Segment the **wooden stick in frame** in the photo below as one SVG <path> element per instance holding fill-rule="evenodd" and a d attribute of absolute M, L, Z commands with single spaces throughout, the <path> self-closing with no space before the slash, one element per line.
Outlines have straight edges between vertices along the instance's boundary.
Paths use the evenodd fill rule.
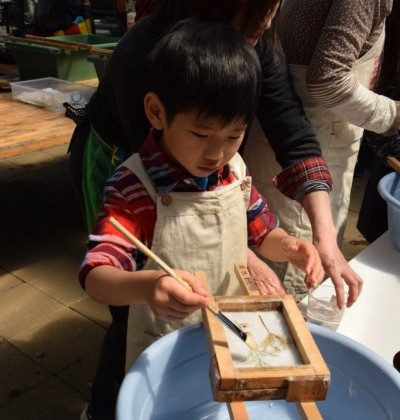
<path fill-rule="evenodd" d="M 251 295 L 260 294 L 253 281 L 250 274 L 247 269 L 243 264 L 235 264 L 235 272 L 237 276 L 239 282 L 241 286 L 246 293 Z M 296 402 L 298 410 L 303 420 L 323 420 L 323 419 L 315 403 L 313 402 Z M 239 419 L 239 417 L 233 417 L 233 419 Z M 245 410 L 244 402 L 242 403 L 244 407 Z"/>

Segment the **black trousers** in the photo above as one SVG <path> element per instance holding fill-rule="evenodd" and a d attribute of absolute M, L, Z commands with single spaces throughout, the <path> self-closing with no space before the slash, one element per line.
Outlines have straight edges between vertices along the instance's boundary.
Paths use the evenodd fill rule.
<path fill-rule="evenodd" d="M 386 202 L 380 195 L 377 189 L 378 184 L 381 178 L 394 170 L 384 164 L 382 160 L 377 156 L 375 156 L 371 168 L 369 178 L 366 185 L 357 223 L 357 228 L 369 243 L 374 241 L 388 229 L 387 206 Z"/>
<path fill-rule="evenodd" d="M 118 393 L 125 374 L 126 345 L 127 325 L 129 306 L 119 307 L 109 306 L 109 308 L 112 320 L 103 340 L 101 351 L 92 384 L 91 396 L 88 411 L 88 416 L 94 420 L 114 420 Z M 69 168 L 76 196 L 79 203 L 84 221 L 86 227 L 85 214 L 85 209 L 82 186 L 82 167 L 83 155 L 86 141 L 90 131 L 90 125 L 88 122 L 76 126 L 71 141 L 69 149 Z"/>
<path fill-rule="evenodd" d="M 127 329 L 127 323 L 129 308 L 128 306 L 120 307 L 109 306 L 112 321 L 105 335 L 102 346 L 100 355 L 92 385 L 91 398 L 88 409 L 88 415 L 94 420 L 114 420 L 118 393 L 125 374 L 126 343 Z"/>

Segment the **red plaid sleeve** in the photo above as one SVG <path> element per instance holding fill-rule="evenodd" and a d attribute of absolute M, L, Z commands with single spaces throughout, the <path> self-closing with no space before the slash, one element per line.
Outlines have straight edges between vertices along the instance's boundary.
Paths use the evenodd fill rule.
<path fill-rule="evenodd" d="M 279 219 L 275 214 L 271 212 L 264 198 L 260 195 L 253 185 L 251 190 L 249 207 L 247 211 L 248 233 L 248 244 L 250 247 L 259 246 L 267 235 L 274 229 L 279 226 Z"/>
<path fill-rule="evenodd" d="M 274 185 L 287 197 L 301 202 L 305 194 L 317 190 L 325 190 L 329 192 L 332 187 L 332 181 L 330 173 L 325 160 L 323 157 L 310 157 L 291 166 L 285 169 L 276 176 L 273 181 Z"/>

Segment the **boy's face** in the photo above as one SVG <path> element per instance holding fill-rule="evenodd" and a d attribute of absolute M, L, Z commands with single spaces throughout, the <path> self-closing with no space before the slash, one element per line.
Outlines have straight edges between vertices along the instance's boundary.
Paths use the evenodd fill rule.
<path fill-rule="evenodd" d="M 196 111 L 177 114 L 173 121 L 169 125 L 165 120 L 162 128 L 163 134 L 161 140 L 161 146 L 167 155 L 191 174 L 197 177 L 206 177 L 229 162 L 234 155 L 238 150 L 244 137 L 246 126 L 242 120 L 237 120 L 222 127 L 220 121 L 214 118 L 199 117 Z"/>

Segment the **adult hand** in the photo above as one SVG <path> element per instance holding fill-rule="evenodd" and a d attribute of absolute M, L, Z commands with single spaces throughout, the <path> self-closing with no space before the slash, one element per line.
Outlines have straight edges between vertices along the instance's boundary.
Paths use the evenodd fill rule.
<path fill-rule="evenodd" d="M 248 248 L 248 256 L 247 267 L 250 274 L 255 284 L 259 291 L 263 295 L 277 295 L 281 296 L 286 294 L 286 290 L 275 272 L 265 263 L 252 251 Z"/>
<path fill-rule="evenodd" d="M 345 303 L 348 308 L 356 301 L 360 294 L 362 289 L 363 281 L 359 275 L 350 267 L 337 245 L 336 240 L 330 241 L 326 238 L 322 241 L 313 241 L 318 251 L 324 268 L 327 275 L 331 278 L 336 290 L 338 307 L 341 309 Z M 349 289 L 347 302 L 345 302 L 344 293 L 344 282 L 347 284 Z"/>
<path fill-rule="evenodd" d="M 324 268 L 327 275 L 331 278 L 336 290 L 338 307 L 342 308 L 345 303 L 349 307 L 356 301 L 361 292 L 363 280 L 351 269 L 340 250 L 337 244 L 337 233 L 332 219 L 329 196 L 325 191 L 315 191 L 306 195 L 302 204 L 310 220 L 313 232 L 313 242 L 319 253 Z M 349 286 L 347 303 L 345 301 L 344 296 L 344 282 Z"/>

